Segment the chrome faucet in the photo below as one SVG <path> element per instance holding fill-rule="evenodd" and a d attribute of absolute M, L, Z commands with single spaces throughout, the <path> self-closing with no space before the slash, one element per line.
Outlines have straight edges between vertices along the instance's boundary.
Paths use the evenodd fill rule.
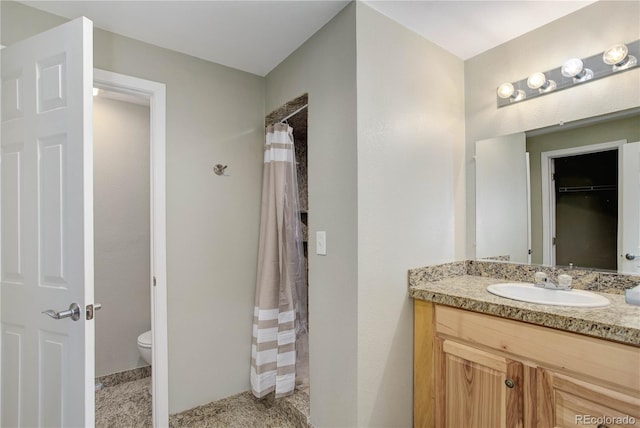
<path fill-rule="evenodd" d="M 571 290 L 572 288 L 571 281 L 572 283 L 572 277 L 566 274 L 562 274 L 557 276 L 557 284 L 550 279 L 546 273 L 542 272 L 536 272 L 534 276 L 535 280 L 534 286 L 547 289 L 554 290 Z"/>

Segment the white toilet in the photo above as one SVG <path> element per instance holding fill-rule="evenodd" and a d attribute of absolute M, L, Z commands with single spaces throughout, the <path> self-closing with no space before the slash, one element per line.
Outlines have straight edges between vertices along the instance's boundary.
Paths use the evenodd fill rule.
<path fill-rule="evenodd" d="M 137 344 L 140 354 L 145 361 L 150 365 L 152 361 L 152 340 L 151 329 L 139 335 L 137 339 Z"/>

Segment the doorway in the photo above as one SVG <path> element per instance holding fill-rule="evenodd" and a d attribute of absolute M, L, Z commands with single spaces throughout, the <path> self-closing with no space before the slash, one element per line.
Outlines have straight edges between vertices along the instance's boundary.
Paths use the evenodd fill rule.
<path fill-rule="evenodd" d="M 167 330 L 167 291 L 166 268 L 166 201 L 165 190 L 166 174 L 165 147 L 166 100 L 164 84 L 97 69 L 94 69 L 94 88 L 108 91 L 125 96 L 147 99 L 150 110 L 150 138 L 149 153 L 150 157 L 149 182 L 149 218 L 151 243 L 149 247 L 149 277 L 151 338 L 152 342 L 151 354 L 152 364 L 152 408 L 153 426 L 168 426 L 168 353 Z"/>
<path fill-rule="evenodd" d="M 555 263 L 564 266 L 586 266 L 602 269 L 615 270 L 617 266 L 618 195 L 618 149 L 556 158 L 553 161 L 553 175 L 555 202 Z"/>
<path fill-rule="evenodd" d="M 119 403 L 123 395 L 120 390 L 137 386 L 138 390 L 131 411 L 144 415 L 146 427 L 151 425 L 151 398 L 148 392 L 152 372 L 149 348 L 139 344 L 139 337 L 146 338 L 151 329 L 150 266 L 150 117 L 149 99 L 95 88 L 93 96 L 93 143 L 94 293 L 95 299 L 103 308 L 95 319 L 96 427 L 109 426 L 120 418 L 120 408 L 126 403 Z"/>
<path fill-rule="evenodd" d="M 295 375 L 295 389 L 304 393 L 302 400 L 308 402 L 309 385 L 308 308 L 308 285 L 309 271 L 308 258 L 309 252 L 308 245 L 309 213 L 308 176 L 308 158 L 307 154 L 308 144 L 308 95 L 306 93 L 286 103 L 266 116 L 265 121 L 266 126 L 278 123 L 286 123 L 292 128 L 294 147 L 300 223 L 301 243 L 304 268 L 304 279 L 305 287 L 303 299 L 306 303 L 298 315 L 304 315 L 304 323 L 307 327 L 307 334 L 296 334 L 295 348 L 296 352 Z"/>
<path fill-rule="evenodd" d="M 622 149 L 627 140 L 620 140 L 611 142 L 551 151 L 541 153 L 543 220 L 543 264 L 594 268 L 613 270 L 619 269 L 618 260 L 620 234 L 621 178 L 620 168 L 622 157 Z"/>

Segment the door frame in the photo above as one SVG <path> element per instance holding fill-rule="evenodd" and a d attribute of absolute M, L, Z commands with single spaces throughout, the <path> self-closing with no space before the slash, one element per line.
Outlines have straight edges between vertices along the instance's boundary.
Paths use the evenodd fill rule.
<path fill-rule="evenodd" d="M 594 153 L 618 149 L 618 165 L 622 165 L 622 146 L 627 143 L 627 139 L 608 142 L 543 152 L 541 154 L 542 212 L 543 256 L 543 265 L 555 265 L 556 260 L 555 247 L 553 244 L 553 238 L 556 233 L 556 208 L 555 191 L 553 177 L 555 159 L 584 154 Z M 620 190 L 620 186 L 618 186 L 618 224 L 621 225 L 621 216 L 620 203 L 621 199 Z M 618 243 L 620 243 L 620 227 L 618 227 Z M 619 183 L 621 170 L 619 167 L 618 176 Z"/>
<path fill-rule="evenodd" d="M 150 103 L 150 177 L 151 195 L 150 208 L 151 240 L 150 253 L 151 257 L 150 276 L 152 343 L 152 404 L 153 426 L 158 427 L 168 426 L 168 350 L 166 256 L 166 89 L 165 84 L 94 68 L 94 87 L 146 98 Z"/>
<path fill-rule="evenodd" d="M 530 265 L 532 262 L 532 242 L 531 205 L 531 175 L 530 156 L 530 152 L 525 152 L 526 174 L 526 191 L 527 213 L 527 263 Z"/>
<path fill-rule="evenodd" d="M 640 272 L 640 265 L 637 264 L 637 260 L 628 260 L 624 256 L 632 250 L 637 256 L 640 245 L 635 239 L 638 239 L 640 230 L 635 228 L 638 227 L 637 202 L 633 203 L 637 198 L 634 182 L 637 185 L 637 176 L 632 177 L 629 182 L 629 171 L 637 173 L 640 169 L 639 161 L 637 154 L 631 146 L 635 144 L 640 145 L 640 141 L 632 141 L 625 144 L 623 148 L 631 148 L 631 157 L 627 151 L 627 156 L 621 161 L 624 163 L 619 166 L 620 171 L 619 178 L 620 182 L 619 211 L 618 258 L 618 272 L 636 274 Z M 632 248 L 629 248 L 629 243 L 626 238 L 630 236 L 635 236 Z M 633 222 L 634 226 L 630 227 L 628 222 Z"/>

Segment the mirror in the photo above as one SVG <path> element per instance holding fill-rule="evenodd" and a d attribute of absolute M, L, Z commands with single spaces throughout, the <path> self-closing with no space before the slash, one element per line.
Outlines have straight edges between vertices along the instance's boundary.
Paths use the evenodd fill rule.
<path fill-rule="evenodd" d="M 640 257 L 629 261 L 640 252 L 640 107 L 631 110 L 544 129 L 497 137 L 476 142 L 476 258 L 481 259 L 493 259 L 522 263 L 571 266 L 640 273 Z"/>

